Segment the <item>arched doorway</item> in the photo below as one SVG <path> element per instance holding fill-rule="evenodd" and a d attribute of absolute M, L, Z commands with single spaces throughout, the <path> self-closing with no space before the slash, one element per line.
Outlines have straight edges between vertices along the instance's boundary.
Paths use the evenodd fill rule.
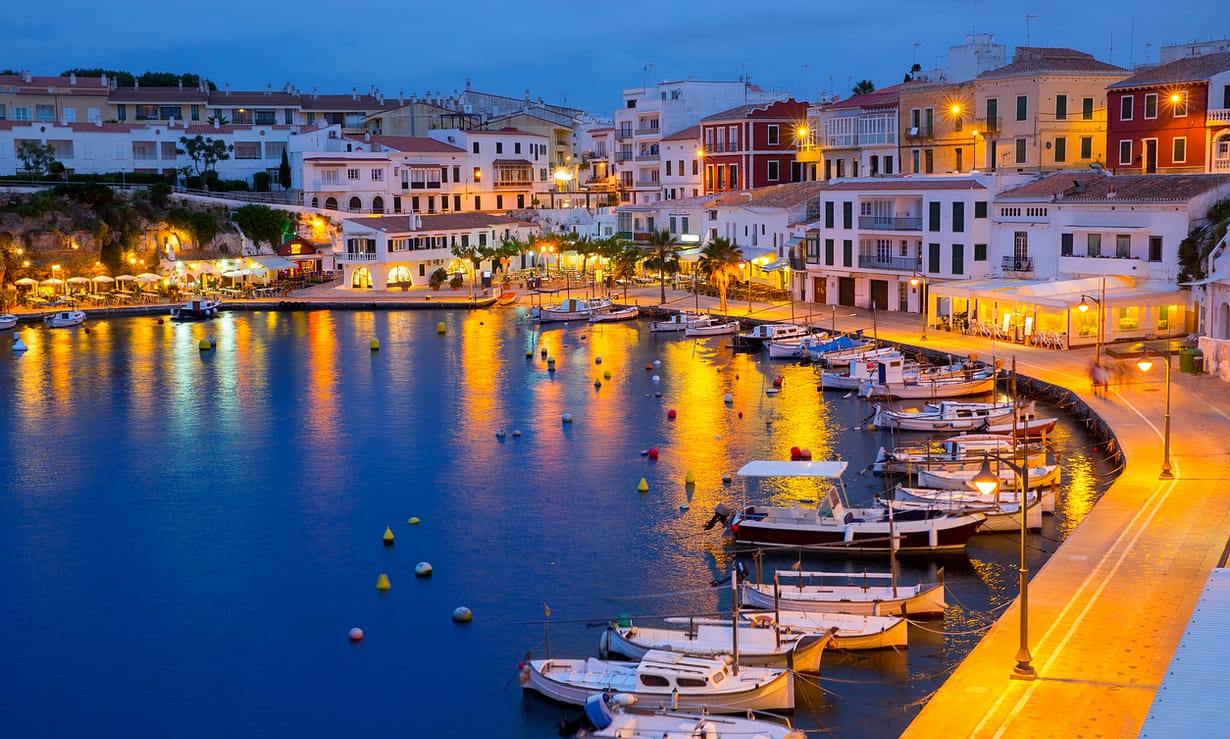
<path fill-rule="evenodd" d="M 372 289 L 372 275 L 367 267 L 362 267 L 355 270 L 352 275 L 351 282 L 351 287 L 357 289 Z"/>
<path fill-rule="evenodd" d="M 362 211 L 362 204 L 361 199 L 357 196 L 352 196 L 349 202 L 349 211 L 357 213 Z"/>
<path fill-rule="evenodd" d="M 384 204 L 383 200 L 381 196 L 374 196 L 372 203 L 372 213 L 377 214 L 384 214 Z"/>
<path fill-rule="evenodd" d="M 389 287 L 398 286 L 409 286 L 413 285 L 412 275 L 409 267 L 403 265 L 393 266 L 389 273 L 388 282 Z"/>
<path fill-rule="evenodd" d="M 325 201 L 325 208 L 332 210 L 338 210 L 338 203 L 335 197 L 329 196 Z"/>
<path fill-rule="evenodd" d="M 1218 321 L 1217 338 L 1225 340 L 1230 338 L 1230 303 L 1222 302 L 1218 310 Z"/>
<path fill-rule="evenodd" d="M 317 208 L 319 207 L 318 202 L 319 202 L 317 197 L 313 197 L 311 201 L 311 207 L 313 208 Z"/>

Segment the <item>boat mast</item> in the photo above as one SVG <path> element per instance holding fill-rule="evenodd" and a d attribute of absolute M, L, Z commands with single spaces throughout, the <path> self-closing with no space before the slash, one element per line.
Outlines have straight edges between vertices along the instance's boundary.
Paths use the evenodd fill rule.
<path fill-rule="evenodd" d="M 739 596 L 738 591 L 738 569 L 733 567 L 731 578 L 732 606 L 733 617 L 732 620 L 732 648 L 733 654 L 732 675 L 738 675 L 739 664 L 738 651 Z"/>

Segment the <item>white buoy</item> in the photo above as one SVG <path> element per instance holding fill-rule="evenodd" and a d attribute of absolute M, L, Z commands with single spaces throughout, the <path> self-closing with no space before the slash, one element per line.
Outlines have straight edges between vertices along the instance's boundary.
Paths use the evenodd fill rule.
<path fill-rule="evenodd" d="M 350 641 L 357 642 L 362 640 L 363 636 L 363 630 L 357 627 L 355 627 L 350 629 L 348 633 L 348 637 Z"/>
<path fill-rule="evenodd" d="M 431 564 L 427 562 L 419 562 L 415 567 L 414 571 L 416 576 L 421 577 L 429 577 L 433 574 L 433 569 Z"/>
<path fill-rule="evenodd" d="M 455 622 L 462 623 L 469 623 L 472 619 L 472 613 L 469 608 L 463 606 L 456 608 L 453 612 L 452 617 Z"/>
<path fill-rule="evenodd" d="M 653 364 L 655 367 L 661 365 L 661 360 L 657 359 L 655 359 L 654 361 L 653 359 Z"/>
<path fill-rule="evenodd" d="M 573 417 L 571 413 L 564 413 L 562 416 L 562 422 L 566 423 L 570 423 L 573 421 Z"/>
<path fill-rule="evenodd" d="M 730 393 L 726 393 L 724 396 L 724 403 L 728 404 L 733 403 L 733 395 Z"/>
<path fill-rule="evenodd" d="M 516 437 L 520 437 L 523 433 L 519 430 L 514 430 L 513 432 L 513 436 Z"/>
<path fill-rule="evenodd" d="M 497 438 L 505 438 L 505 432 L 503 429 L 499 429 L 496 433 Z"/>
<path fill-rule="evenodd" d="M 652 376 L 652 382 L 657 383 L 659 383 L 661 378 L 657 375 L 656 374 Z"/>

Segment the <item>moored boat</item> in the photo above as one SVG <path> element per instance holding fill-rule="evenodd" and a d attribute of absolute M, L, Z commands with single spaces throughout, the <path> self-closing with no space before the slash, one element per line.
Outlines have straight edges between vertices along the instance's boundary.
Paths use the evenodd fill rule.
<path fill-rule="evenodd" d="M 735 334 L 733 345 L 734 351 L 756 352 L 761 351 L 767 342 L 774 340 L 803 336 L 808 333 L 808 328 L 794 324 L 778 323 L 757 324 L 748 332 Z"/>
<path fill-rule="evenodd" d="M 181 304 L 170 309 L 172 319 L 181 321 L 188 320 L 195 320 L 209 318 L 217 315 L 221 304 L 219 300 L 208 298 L 192 298 Z"/>
<path fill-rule="evenodd" d="M 611 310 L 611 302 L 609 298 L 601 297 L 599 298 L 567 298 L 555 305 L 536 307 L 533 311 L 533 317 L 542 323 L 581 320 L 587 320 L 595 313 Z"/>
<path fill-rule="evenodd" d="M 496 297 L 496 305 L 501 306 L 510 306 L 515 304 L 520 300 L 520 296 L 516 291 L 510 290 L 504 290 Z"/>
<path fill-rule="evenodd" d="M 588 319 L 589 323 L 614 322 L 635 320 L 639 314 L 639 309 L 632 306 L 616 309 L 612 309 L 608 311 L 593 313 Z"/>
<path fill-rule="evenodd" d="M 935 399 L 952 398 L 986 394 L 994 392 L 997 375 L 997 371 L 993 368 L 968 369 L 959 377 L 946 377 L 885 379 L 883 376 L 861 383 L 858 390 L 861 397 L 872 398 Z"/>
<path fill-rule="evenodd" d="M 657 708 L 641 706 L 635 697 L 622 694 L 591 696 L 585 703 L 585 719 L 593 729 L 577 731 L 576 736 L 617 739 L 805 739 L 805 733 L 793 728 L 785 720 L 773 721 L 749 717 L 711 715 L 707 712 L 685 712 L 661 707 Z M 561 735 L 567 735 L 574 727 L 559 730 Z"/>
<path fill-rule="evenodd" d="M 777 629 L 784 634 L 831 634 L 832 640 L 827 649 L 857 651 L 904 647 L 908 644 L 908 633 L 906 620 L 897 616 L 780 610 L 775 613 L 771 611 L 746 611 L 739 613 L 742 622 L 754 624 L 761 628 Z M 695 624 L 712 623 L 729 625 L 731 618 L 718 616 L 714 617 L 667 617 L 666 622 L 674 624 Z"/>
<path fill-rule="evenodd" d="M 688 312 L 680 312 L 669 315 L 666 319 L 651 321 L 649 327 L 650 332 L 674 332 L 685 331 L 692 322 L 700 321 L 710 318 L 700 313 Z"/>
<path fill-rule="evenodd" d="M 76 310 L 71 310 L 67 311 L 60 311 L 43 317 L 44 324 L 48 327 L 53 328 L 70 327 L 80 325 L 85 321 L 86 315 L 84 311 Z"/>
<path fill-rule="evenodd" d="M 18 316 L 11 314 L 0 314 L 0 330 L 6 330 L 14 328 L 18 321 Z"/>
<path fill-rule="evenodd" d="M 712 336 L 734 334 L 739 330 L 740 325 L 738 320 L 732 320 L 720 322 L 711 317 L 707 317 L 708 320 L 697 320 L 688 325 L 685 329 L 685 336 L 692 337 Z"/>
<path fill-rule="evenodd" d="M 724 623 L 693 622 L 688 630 L 638 626 L 628 622 L 610 624 L 600 639 L 600 657 L 614 654 L 639 660 L 655 648 L 693 656 L 712 657 L 733 653 L 736 648 L 734 631 L 728 621 Z M 737 631 L 737 646 L 740 666 L 746 665 L 792 669 L 800 672 L 819 673 L 821 657 L 830 640 L 829 633 L 782 633 L 758 622 L 742 622 Z"/>
<path fill-rule="evenodd" d="M 1010 424 L 1013 411 L 1013 404 L 977 403 L 967 403 L 942 400 L 938 405 L 923 409 L 891 410 L 878 403 L 874 406 L 876 411 L 872 423 L 878 427 L 907 431 L 952 432 L 969 431 L 982 429 L 990 422 L 1008 418 Z"/>
<path fill-rule="evenodd" d="M 952 490 L 966 490 L 975 488 L 972 481 L 980 470 L 980 461 L 971 460 L 954 465 L 950 468 L 943 464 L 933 466 L 919 465 L 915 471 L 919 487 Z M 1029 467 L 1028 483 L 1030 490 L 1054 485 L 1060 478 L 1060 466 L 1056 464 L 1043 464 Z M 1016 486 L 1017 473 L 1006 466 L 997 471 L 992 471 L 999 479 L 1002 486 L 1010 489 Z"/>
<path fill-rule="evenodd" d="M 881 616 L 942 616 L 946 607 L 942 567 L 937 574 L 937 582 L 908 585 L 893 584 L 891 573 L 840 572 L 779 570 L 774 577 L 793 582 L 764 584 L 744 582 L 741 587 L 741 603 L 759 608 L 773 608 L 776 602 L 782 610 Z"/>
<path fill-rule="evenodd" d="M 748 710 L 792 710 L 795 704 L 794 673 L 789 670 L 759 667 L 739 667 L 736 673 L 732 668 L 733 660 L 729 657 L 701 658 L 660 650 L 651 650 L 637 663 L 596 659 L 553 659 L 531 660 L 523 663 L 520 679 L 523 689 L 534 690 L 551 699 L 581 706 L 591 695 L 609 692 L 633 694 L 640 703 L 677 707 L 703 707 L 712 712 L 742 712 Z"/>

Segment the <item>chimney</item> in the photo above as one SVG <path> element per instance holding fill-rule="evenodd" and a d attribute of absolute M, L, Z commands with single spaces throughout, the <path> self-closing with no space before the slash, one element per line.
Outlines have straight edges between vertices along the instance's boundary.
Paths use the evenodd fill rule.
<path fill-rule="evenodd" d="M 398 97 L 398 101 L 399 105 L 403 105 L 405 104 L 404 95 L 403 91 L 399 89 Z"/>
<path fill-rule="evenodd" d="M 267 96 L 272 95 L 272 88 L 271 83 L 267 83 L 266 89 L 264 94 Z"/>
<path fill-rule="evenodd" d="M 75 72 L 70 72 L 69 79 L 71 85 L 77 85 L 77 78 Z"/>
<path fill-rule="evenodd" d="M 107 75 L 103 74 L 100 79 L 100 86 L 106 87 L 110 86 L 109 80 Z"/>
<path fill-rule="evenodd" d="M 467 77 L 466 79 L 465 88 L 469 92 L 472 88 L 472 82 L 471 78 Z"/>
<path fill-rule="evenodd" d="M 213 122 L 213 126 L 215 130 L 221 129 L 220 128 L 220 119 L 217 117 L 215 117 Z"/>
<path fill-rule="evenodd" d="M 140 82 L 139 84 L 139 79 L 134 78 L 134 90 L 139 90 Z"/>
<path fill-rule="evenodd" d="M 318 96 L 318 89 L 315 85 L 312 90 L 312 98 L 317 100 Z"/>
<path fill-rule="evenodd" d="M 226 96 L 230 96 L 230 87 L 229 82 L 225 83 L 224 90 L 224 95 Z"/>
<path fill-rule="evenodd" d="M 182 78 L 178 80 L 178 88 L 182 93 L 183 89 L 183 82 Z"/>
<path fill-rule="evenodd" d="M 22 70 L 21 75 L 23 82 L 28 83 L 32 83 L 32 73 L 27 70 Z"/>
<path fill-rule="evenodd" d="M 531 101 L 531 94 L 529 89 L 527 88 L 525 91 L 524 99 L 527 103 Z"/>
<path fill-rule="evenodd" d="M 356 86 L 352 86 L 352 92 L 351 90 L 352 100 L 358 100 L 357 88 Z"/>
<path fill-rule="evenodd" d="M 1106 199 L 1114 199 L 1117 195 L 1114 185 L 1112 183 L 1108 188 L 1106 195 Z"/>

